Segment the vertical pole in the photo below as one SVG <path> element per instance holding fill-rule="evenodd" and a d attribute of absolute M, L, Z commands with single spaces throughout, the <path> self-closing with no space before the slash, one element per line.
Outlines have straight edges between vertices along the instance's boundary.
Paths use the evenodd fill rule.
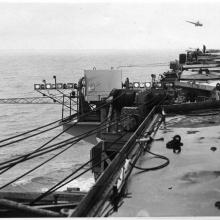
<path fill-rule="evenodd" d="M 104 170 L 104 166 L 105 160 L 104 161 L 105 157 L 105 156 L 103 152 L 105 151 L 105 143 L 103 140 L 102 147 L 101 160 L 102 161 L 101 164 L 101 172 L 102 174 Z"/>
<path fill-rule="evenodd" d="M 79 97 L 79 92 L 77 88 L 77 115 L 79 118 L 79 113 L 80 115 L 79 110 L 80 98 L 82 97 Z"/>
<path fill-rule="evenodd" d="M 64 94 L 63 96 L 62 109 L 62 120 L 63 122 L 64 114 Z"/>
<path fill-rule="evenodd" d="M 53 77 L 55 81 L 55 90 L 57 87 L 56 76 L 54 75 Z"/>
<path fill-rule="evenodd" d="M 70 117 L 71 115 L 71 110 L 72 106 L 71 99 L 71 91 L 69 96 L 70 102 Z"/>

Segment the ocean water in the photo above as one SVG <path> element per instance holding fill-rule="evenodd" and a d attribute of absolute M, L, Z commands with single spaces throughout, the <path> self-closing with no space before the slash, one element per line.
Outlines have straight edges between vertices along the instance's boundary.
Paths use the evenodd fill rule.
<path fill-rule="evenodd" d="M 109 69 L 112 67 L 122 69 L 123 80 L 128 76 L 131 81 L 150 81 L 151 74 L 160 74 L 169 69 L 169 61 L 178 58 L 179 51 L 121 51 L 116 51 L 0 51 L 0 76 L 1 80 L 0 93 L 0 98 L 10 98 L 31 97 L 40 96 L 34 89 L 34 83 L 41 83 L 44 78 L 48 82 L 53 82 L 53 75 L 57 75 L 57 82 L 72 82 L 77 83 L 79 78 L 83 76 L 83 70 L 95 67 L 98 69 Z M 90 150 L 93 145 L 81 141 L 58 157 L 32 173 L 17 181 L 6 190 L 39 191 L 43 191 L 52 186 L 82 164 L 89 160 Z M 61 105 L 55 104 L 0 104 L 0 140 L 40 126 L 56 120 L 61 119 Z M 62 126 L 54 130 L 32 138 L 25 141 L 2 148 L 0 148 L 0 162 L 32 151 L 62 131 Z M 39 164 L 57 152 L 53 152 L 28 161 L 14 167 L 7 172 L 1 175 L 0 182 L 0 186 L 6 183 Z M 94 181 L 91 173 L 88 173 L 70 184 L 72 186 L 80 186 L 81 190 L 88 190 Z M 68 134 L 63 134 L 58 140 L 60 141 L 72 137 Z"/>

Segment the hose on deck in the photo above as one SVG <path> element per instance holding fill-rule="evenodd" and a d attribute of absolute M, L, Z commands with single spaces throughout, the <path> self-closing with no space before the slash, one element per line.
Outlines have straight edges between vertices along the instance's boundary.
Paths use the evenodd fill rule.
<path fill-rule="evenodd" d="M 163 168 L 169 165 L 170 161 L 169 158 L 166 157 L 162 155 L 156 154 L 146 149 L 145 148 L 145 152 L 149 152 L 147 153 L 151 154 L 155 156 L 155 158 L 159 158 L 165 160 L 166 162 L 161 165 L 155 167 L 145 168 L 140 167 L 133 164 L 131 164 L 133 167 L 139 170 L 141 170 L 141 172 L 145 172 L 158 170 Z"/>

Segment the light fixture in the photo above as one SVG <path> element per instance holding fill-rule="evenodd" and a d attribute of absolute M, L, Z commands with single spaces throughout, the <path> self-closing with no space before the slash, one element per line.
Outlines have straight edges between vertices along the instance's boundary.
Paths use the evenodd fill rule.
<path fill-rule="evenodd" d="M 34 84 L 34 88 L 35 90 L 39 90 L 41 88 L 40 84 Z"/>
<path fill-rule="evenodd" d="M 55 89 L 56 87 L 56 85 L 55 84 L 51 84 L 51 89 Z"/>
<path fill-rule="evenodd" d="M 168 87 L 173 87 L 175 85 L 172 83 L 166 83 L 165 86 Z"/>
<path fill-rule="evenodd" d="M 51 89 L 51 84 L 49 83 L 46 84 L 46 89 Z"/>
<path fill-rule="evenodd" d="M 140 83 L 138 82 L 134 82 L 133 84 L 134 88 L 139 88 L 140 87 Z"/>
<path fill-rule="evenodd" d="M 63 84 L 61 83 L 57 83 L 56 86 L 57 89 L 62 89 L 63 88 Z"/>
<path fill-rule="evenodd" d="M 151 87 L 151 83 L 150 82 L 146 82 L 145 85 L 146 88 L 150 88 Z"/>
<path fill-rule="evenodd" d="M 161 83 L 157 83 L 156 85 L 159 89 L 160 87 L 161 89 L 162 85 Z"/>
<path fill-rule="evenodd" d="M 73 89 L 74 88 L 74 84 L 72 83 L 67 83 L 67 88 L 69 89 Z"/>

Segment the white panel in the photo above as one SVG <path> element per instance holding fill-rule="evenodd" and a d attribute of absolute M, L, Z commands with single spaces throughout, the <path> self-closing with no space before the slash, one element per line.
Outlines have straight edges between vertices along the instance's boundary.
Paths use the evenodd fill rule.
<path fill-rule="evenodd" d="M 86 85 L 86 100 L 89 101 L 98 101 L 102 99 L 100 98 L 107 97 L 112 90 L 113 89 L 121 89 L 122 87 L 122 74 L 121 70 L 84 70 L 85 81 Z"/>

